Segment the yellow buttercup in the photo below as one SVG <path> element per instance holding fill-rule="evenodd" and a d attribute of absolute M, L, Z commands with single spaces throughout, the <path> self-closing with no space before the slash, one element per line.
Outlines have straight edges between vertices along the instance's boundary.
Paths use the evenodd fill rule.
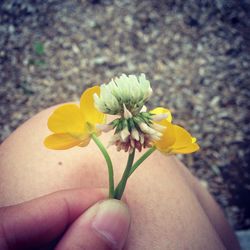
<path fill-rule="evenodd" d="M 192 137 L 190 133 L 180 126 L 173 124 L 172 123 L 172 116 L 169 110 L 164 108 L 159 107 L 149 112 L 156 115 L 165 114 L 166 114 L 166 118 L 160 121 L 153 121 L 156 123 L 160 125 L 165 127 L 165 128 L 162 133 L 162 135 L 160 139 L 154 142 L 155 147 L 161 152 L 165 154 L 178 154 L 176 153 L 185 154 L 192 153 L 198 150 L 199 150 L 199 146 L 196 142 L 196 138 Z"/>
<path fill-rule="evenodd" d="M 95 86 L 88 89 L 82 94 L 80 101 L 80 106 L 73 104 L 65 104 L 57 108 L 49 118 L 48 121 L 48 128 L 54 133 L 46 137 L 44 143 L 47 148 L 59 150 L 67 149 L 76 146 L 87 146 L 91 138 L 91 133 L 100 134 L 96 127 L 96 124 L 104 124 L 106 120 L 106 115 L 100 112 L 95 108 L 93 96 L 95 94 L 100 95 L 100 86 Z"/>

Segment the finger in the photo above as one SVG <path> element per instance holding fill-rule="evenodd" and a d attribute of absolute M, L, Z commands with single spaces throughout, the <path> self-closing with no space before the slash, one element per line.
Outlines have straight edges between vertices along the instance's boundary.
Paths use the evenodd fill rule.
<path fill-rule="evenodd" d="M 31 247 L 38 247 L 46 245 L 58 237 L 62 235 L 65 230 L 76 218 L 97 201 L 105 198 L 105 194 L 103 190 L 99 189 L 75 189 L 73 190 L 69 190 L 61 191 L 27 202 L 17 205 L 8 207 L 0 208 L 0 249 L 25 249 Z"/>
<path fill-rule="evenodd" d="M 57 246 L 55 250 L 64 250 L 68 249 L 75 250 L 82 249 L 89 250 L 122 249 L 125 243 L 127 236 L 130 224 L 130 216 L 129 211 L 125 203 L 119 200 L 109 199 L 97 203 L 80 216 L 70 227 L 65 234 Z"/>

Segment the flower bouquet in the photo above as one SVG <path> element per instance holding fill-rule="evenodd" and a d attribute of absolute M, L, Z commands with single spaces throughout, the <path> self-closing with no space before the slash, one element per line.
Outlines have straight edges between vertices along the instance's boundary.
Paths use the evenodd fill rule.
<path fill-rule="evenodd" d="M 44 144 L 48 149 L 63 150 L 77 146 L 84 147 L 88 145 L 91 139 L 95 142 L 105 159 L 107 164 L 109 177 L 109 198 L 121 199 L 125 189 L 127 181 L 133 172 L 156 150 L 168 155 L 180 153 L 181 154 L 187 154 L 197 151 L 199 148 L 195 138 L 182 127 L 172 123 L 172 116 L 170 111 L 163 107 L 157 107 L 153 110 L 147 111 L 146 104 L 152 94 L 152 89 L 149 82 L 143 73 L 139 76 L 122 74 L 121 76 L 113 79 L 107 84 L 96 86 L 89 88 L 82 94 L 79 106 L 75 104 L 65 104 L 56 108 L 48 120 L 48 128 L 54 133 L 45 138 Z M 105 147 L 99 138 L 102 132 L 107 132 L 112 130 L 114 131 L 107 147 L 114 145 L 118 151 L 122 150 L 128 153 L 128 158 L 126 166 L 120 181 L 115 188 L 112 161 Z M 145 151 L 139 159 L 134 163 L 135 152 Z M 108 114 L 114 117 L 112 121 L 107 123 L 106 118 Z"/>

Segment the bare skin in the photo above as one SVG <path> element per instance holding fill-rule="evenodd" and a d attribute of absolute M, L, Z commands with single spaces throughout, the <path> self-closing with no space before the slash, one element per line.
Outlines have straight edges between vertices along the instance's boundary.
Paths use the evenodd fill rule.
<path fill-rule="evenodd" d="M 174 157 L 167 157 L 155 151 L 133 174 L 128 181 L 126 189 L 126 198 L 132 217 L 132 221 L 125 249 L 133 250 L 158 249 L 239 249 L 238 243 L 221 210 L 207 191 L 200 186 L 198 181 L 192 176 L 185 166 Z M 105 162 L 96 145 L 92 142 L 85 148 L 76 147 L 65 151 L 57 151 L 46 149 L 43 145 L 44 138 L 50 133 L 46 125 L 48 117 L 55 107 L 53 107 L 41 112 L 29 120 L 16 130 L 0 147 L 0 207 L 12 205 L 33 199 L 59 190 L 77 188 L 91 188 L 108 187 L 108 176 Z M 108 148 L 114 165 L 115 179 L 117 184 L 121 176 L 127 159 L 127 154 L 118 152 L 113 148 Z M 100 138 L 106 146 L 110 134 L 104 134 Z"/>

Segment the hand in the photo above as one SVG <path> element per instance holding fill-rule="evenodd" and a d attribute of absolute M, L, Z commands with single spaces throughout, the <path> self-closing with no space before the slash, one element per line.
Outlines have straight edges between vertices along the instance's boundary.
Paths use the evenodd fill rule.
<path fill-rule="evenodd" d="M 74 190 L 61 191 L 44 196 L 18 205 L 0 208 L 0 249 L 6 250 L 13 249 L 45 249 L 49 246 L 59 250 L 69 249 L 73 250 L 78 249 L 94 250 L 105 249 L 122 249 L 126 240 L 130 223 L 130 215 L 127 206 L 121 201 L 109 199 L 104 201 L 105 195 L 100 189 L 72 189 Z"/>

